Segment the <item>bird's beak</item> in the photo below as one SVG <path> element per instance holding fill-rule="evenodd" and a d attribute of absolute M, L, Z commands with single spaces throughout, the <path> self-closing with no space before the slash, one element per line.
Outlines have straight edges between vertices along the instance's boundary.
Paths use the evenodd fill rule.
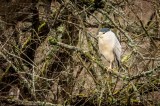
<path fill-rule="evenodd" d="M 97 38 L 101 37 L 101 35 L 105 34 L 101 32 L 100 31 L 96 37 Z"/>

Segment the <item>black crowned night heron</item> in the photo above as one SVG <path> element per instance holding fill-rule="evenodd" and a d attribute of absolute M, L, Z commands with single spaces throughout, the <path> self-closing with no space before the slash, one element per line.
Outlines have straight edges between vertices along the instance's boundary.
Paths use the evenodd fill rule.
<path fill-rule="evenodd" d="M 118 66 L 119 67 L 120 67 L 121 51 L 122 51 L 121 48 L 120 42 L 118 40 L 116 36 L 110 29 L 106 28 L 103 28 L 99 30 L 98 37 L 98 41 L 99 51 L 102 55 L 105 60 L 109 61 L 110 64 L 109 69 L 112 69 L 113 67 L 113 63 L 115 60 Z"/>

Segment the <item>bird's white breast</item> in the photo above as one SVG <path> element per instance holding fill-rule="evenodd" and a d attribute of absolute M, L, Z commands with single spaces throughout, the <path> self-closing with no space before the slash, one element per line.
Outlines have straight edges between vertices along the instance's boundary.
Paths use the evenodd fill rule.
<path fill-rule="evenodd" d="M 115 39 L 116 37 L 114 33 L 110 31 L 108 32 L 104 33 L 106 34 L 101 34 L 99 37 L 98 42 L 100 51 L 102 48 L 103 51 L 108 50 L 110 51 L 111 49 L 112 51 L 115 45 Z"/>
<path fill-rule="evenodd" d="M 117 38 L 113 32 L 111 31 L 109 31 L 104 34 L 100 33 L 99 32 L 98 44 L 100 53 L 107 59 L 110 60 L 114 58 L 114 53 L 112 52 L 115 52 L 115 47 L 117 51 L 119 48 L 121 52 L 121 49 L 120 44 Z"/>

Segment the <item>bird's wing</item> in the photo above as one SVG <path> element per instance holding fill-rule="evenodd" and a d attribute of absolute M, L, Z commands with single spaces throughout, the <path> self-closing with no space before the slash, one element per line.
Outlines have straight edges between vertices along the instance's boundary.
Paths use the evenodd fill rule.
<path fill-rule="evenodd" d="M 116 63 L 117 62 L 118 67 L 121 67 L 121 45 L 119 44 L 118 46 L 117 44 L 113 51 L 115 58 Z"/>
<path fill-rule="evenodd" d="M 118 40 L 119 39 L 116 39 L 116 43 L 114 48 L 113 51 L 115 55 L 117 60 L 120 61 L 121 57 L 121 53 L 122 51 L 121 46 Z"/>

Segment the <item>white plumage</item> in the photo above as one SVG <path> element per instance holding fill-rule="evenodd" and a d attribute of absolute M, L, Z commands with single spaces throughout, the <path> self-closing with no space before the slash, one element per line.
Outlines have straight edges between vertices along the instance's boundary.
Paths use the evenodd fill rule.
<path fill-rule="evenodd" d="M 98 41 L 99 51 L 106 60 L 110 62 L 110 64 L 109 68 L 112 69 L 113 63 L 115 61 L 117 61 L 117 65 L 120 66 L 121 53 L 122 51 L 120 43 L 117 38 L 115 34 L 110 30 L 107 28 L 103 28 L 99 31 L 98 36 Z"/>

